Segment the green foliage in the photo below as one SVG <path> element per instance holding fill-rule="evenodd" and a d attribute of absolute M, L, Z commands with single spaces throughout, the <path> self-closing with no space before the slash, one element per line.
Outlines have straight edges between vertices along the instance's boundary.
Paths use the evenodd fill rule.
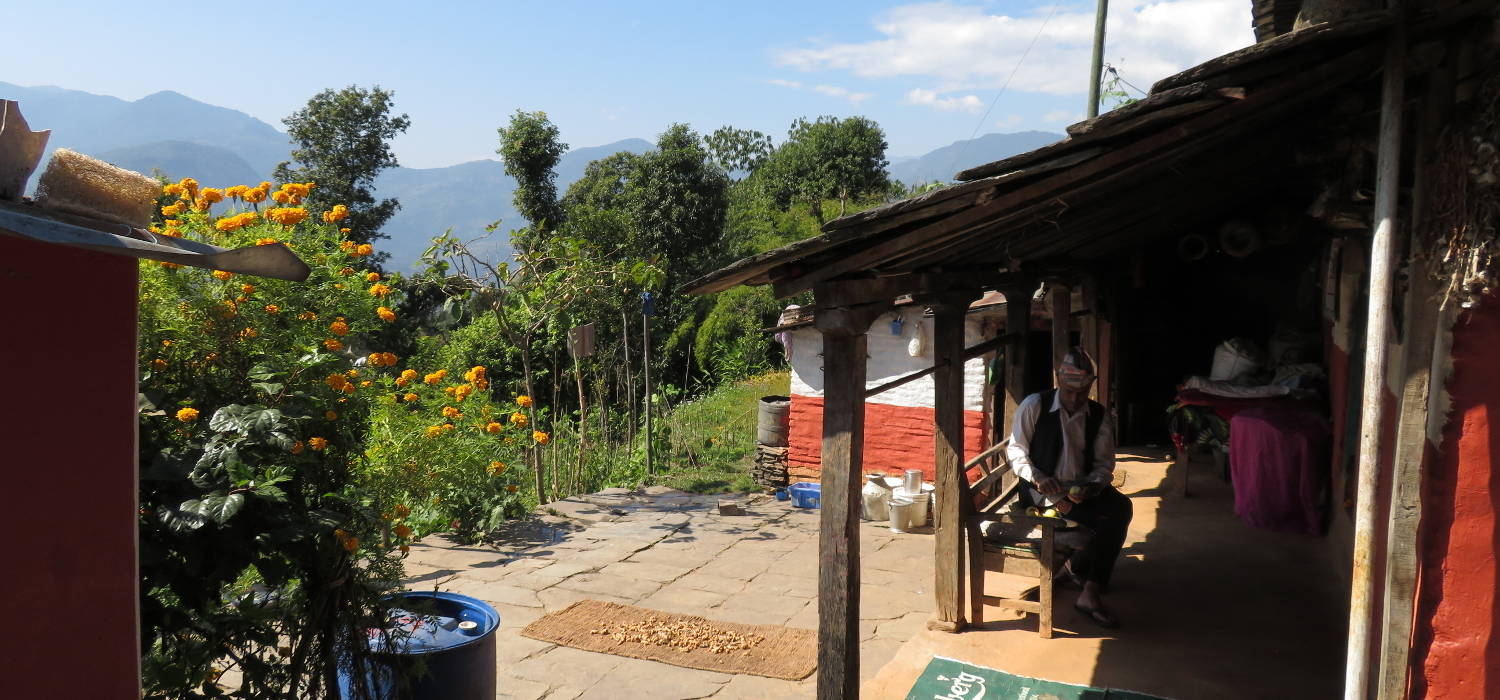
<path fill-rule="evenodd" d="M 668 288 L 699 274 L 720 260 L 717 243 L 721 235 L 727 202 L 728 179 L 722 170 L 712 164 L 696 133 L 684 124 L 674 124 L 658 138 L 657 149 L 638 158 L 626 182 L 623 197 L 636 237 L 631 243 L 636 254 L 661 260 L 666 273 Z"/>
<path fill-rule="evenodd" d="M 785 395 L 789 392 L 790 374 L 784 370 L 762 374 L 740 381 L 726 383 L 700 397 L 677 406 L 661 420 L 666 437 L 663 460 L 673 468 L 659 477 L 657 483 L 685 490 L 705 493 L 754 491 L 758 489 L 749 474 L 754 451 L 760 397 L 771 395 Z"/>
<path fill-rule="evenodd" d="M 389 149 L 389 141 L 409 127 L 407 115 L 391 116 L 393 93 L 376 86 L 367 90 L 352 85 L 338 91 L 327 89 L 312 97 L 306 106 L 283 120 L 296 147 L 291 153 L 292 163 L 283 162 L 276 168 L 276 178 L 284 181 L 313 182 L 317 185 L 308 199 L 309 205 L 323 210 L 342 203 L 350 207 L 348 226 L 355 241 L 366 242 L 386 237 L 379 230 L 400 206 L 395 199 L 375 200 L 372 191 L 375 179 L 382 170 L 398 166 L 398 161 Z"/>
<path fill-rule="evenodd" d="M 713 162 L 727 172 L 740 172 L 749 173 L 759 168 L 769 156 L 773 149 L 772 137 L 757 131 L 737 129 L 726 125 L 716 130 L 705 139 L 705 145 L 711 156 Z"/>
<path fill-rule="evenodd" d="M 568 150 L 568 145 L 559 140 L 559 130 L 548 118 L 544 111 L 526 112 L 518 110 L 511 116 L 509 126 L 499 128 L 500 147 L 496 151 L 503 159 L 506 172 L 516 180 L 513 200 L 517 211 L 528 220 L 536 231 L 559 227 L 563 220 L 563 213 L 558 201 L 554 169 L 559 159 Z"/>
<path fill-rule="evenodd" d="M 796 202 L 807 203 L 820 223 L 824 220 L 822 201 L 835 198 L 840 204 L 840 215 L 844 215 L 848 201 L 865 194 L 884 194 L 888 186 L 885 151 L 887 146 L 883 131 L 874 121 L 864 117 L 839 118 L 824 115 L 811 122 L 799 117 L 789 129 L 787 141 L 775 150 L 755 174 L 758 184 L 776 205 L 784 209 Z"/>
<path fill-rule="evenodd" d="M 704 372 L 720 381 L 732 381 L 769 369 L 779 358 L 771 338 L 760 329 L 773 325 L 782 307 L 766 287 L 748 287 L 740 286 L 715 295 L 712 307 L 696 329 L 695 360 Z"/>
<path fill-rule="evenodd" d="M 1139 101 L 1139 98 L 1132 97 L 1126 88 L 1131 86 L 1119 73 L 1116 67 L 1106 64 L 1105 70 L 1108 77 L 1103 80 L 1100 91 L 1100 104 L 1107 104 L 1109 110 L 1129 105 Z"/>
<path fill-rule="evenodd" d="M 199 697 L 216 694 L 217 669 L 237 665 L 243 678 L 240 697 L 328 697 L 338 692 L 328 685 L 335 653 L 362 636 L 382 594 L 401 576 L 392 540 L 370 495 L 355 487 L 353 472 L 360 461 L 370 396 L 358 379 L 376 370 L 355 368 L 355 354 L 380 350 L 371 341 L 395 312 L 379 305 L 397 305 L 400 295 L 359 267 L 369 258 L 330 223 L 272 223 L 257 217 L 249 225 L 235 226 L 246 217 L 215 216 L 208 206 L 183 210 L 158 230 L 231 248 L 259 244 L 286 244 L 313 267 L 309 280 L 298 284 L 147 262 L 141 264 L 139 352 L 143 401 L 139 414 L 141 462 L 139 523 L 143 686 L 148 697 Z M 173 185 L 187 201 L 203 199 L 185 185 Z"/>

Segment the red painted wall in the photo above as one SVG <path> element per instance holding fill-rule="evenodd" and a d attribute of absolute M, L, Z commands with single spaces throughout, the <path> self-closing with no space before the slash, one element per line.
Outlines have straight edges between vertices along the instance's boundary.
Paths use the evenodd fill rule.
<path fill-rule="evenodd" d="M 137 261 L 0 234 L 0 299 L 6 299 L 4 321 L 0 328 L 0 365 L 6 376 L 6 400 L 0 403 L 0 426 L 4 426 L 5 520 L 10 531 L 5 548 L 5 575 L 0 577 L 0 592 L 13 622 L 0 639 L 0 695 L 16 698 L 139 698 L 139 643 L 138 639 L 136 373 Z"/>
<path fill-rule="evenodd" d="M 1447 385 L 1453 403 L 1440 452 L 1430 455 L 1422 493 L 1421 568 L 1413 646 L 1413 687 L 1410 697 L 1434 700 L 1486 700 L 1500 697 L 1500 570 L 1495 559 L 1500 549 L 1500 468 L 1500 436 L 1495 431 L 1495 421 L 1500 418 L 1500 366 L 1494 350 L 1500 346 L 1500 298 L 1491 298 L 1475 309 L 1463 314 L 1455 325 L 1452 351 L 1453 371 Z"/>
<path fill-rule="evenodd" d="M 934 481 L 934 410 L 930 408 L 893 406 L 888 404 L 866 403 L 865 424 L 864 473 L 883 470 L 893 474 L 901 474 L 908 469 L 923 469 L 925 480 Z M 820 468 L 823 398 L 792 395 L 789 416 L 788 472 L 793 481 L 818 479 Z M 965 411 L 964 453 L 970 458 L 984 450 L 984 414 L 977 411 Z"/>

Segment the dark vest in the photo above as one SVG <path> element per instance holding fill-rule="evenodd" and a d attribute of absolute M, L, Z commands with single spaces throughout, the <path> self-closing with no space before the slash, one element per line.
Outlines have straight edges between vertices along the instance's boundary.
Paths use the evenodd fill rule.
<path fill-rule="evenodd" d="M 1051 411 L 1058 390 L 1054 389 L 1040 393 L 1041 412 L 1036 423 L 1028 452 L 1034 469 L 1043 474 L 1054 477 L 1063 449 L 1062 411 Z M 1104 416 L 1103 405 L 1090 400 L 1086 402 L 1088 411 L 1085 423 L 1085 440 L 1082 467 L 1085 474 L 1093 470 L 1095 444 Z"/>

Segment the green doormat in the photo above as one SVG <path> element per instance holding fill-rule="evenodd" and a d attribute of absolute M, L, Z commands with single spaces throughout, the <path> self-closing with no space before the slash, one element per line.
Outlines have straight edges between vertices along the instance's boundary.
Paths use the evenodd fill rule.
<path fill-rule="evenodd" d="M 1130 691 L 1089 687 L 1023 677 L 942 657 L 934 657 L 919 677 L 905 700 L 1166 700 L 1160 697 Z"/>

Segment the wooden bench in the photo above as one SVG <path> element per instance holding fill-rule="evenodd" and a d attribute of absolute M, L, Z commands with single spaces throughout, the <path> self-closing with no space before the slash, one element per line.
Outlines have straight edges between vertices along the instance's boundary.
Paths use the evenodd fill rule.
<path fill-rule="evenodd" d="M 1065 558 L 1058 544 L 1058 529 L 1069 522 L 1059 518 L 1029 516 L 1014 510 L 1022 482 L 1013 472 L 1005 455 L 1006 440 L 966 462 L 964 469 L 965 478 L 960 480 L 966 506 L 963 518 L 968 567 L 970 618 L 975 625 L 983 623 L 983 608 L 987 604 L 1039 615 L 1039 637 L 1053 637 L 1054 574 Z M 987 571 L 1034 577 L 1037 585 L 1027 587 L 1011 596 L 988 595 L 985 591 L 985 575 Z M 985 541 L 982 525 L 985 521 L 1005 525 L 1015 536 L 1002 541 Z M 984 474 L 970 485 L 968 475 L 976 467 Z M 1030 592 L 1037 592 L 1037 600 L 1028 600 Z M 1027 533 L 1040 535 L 1026 538 Z"/>

